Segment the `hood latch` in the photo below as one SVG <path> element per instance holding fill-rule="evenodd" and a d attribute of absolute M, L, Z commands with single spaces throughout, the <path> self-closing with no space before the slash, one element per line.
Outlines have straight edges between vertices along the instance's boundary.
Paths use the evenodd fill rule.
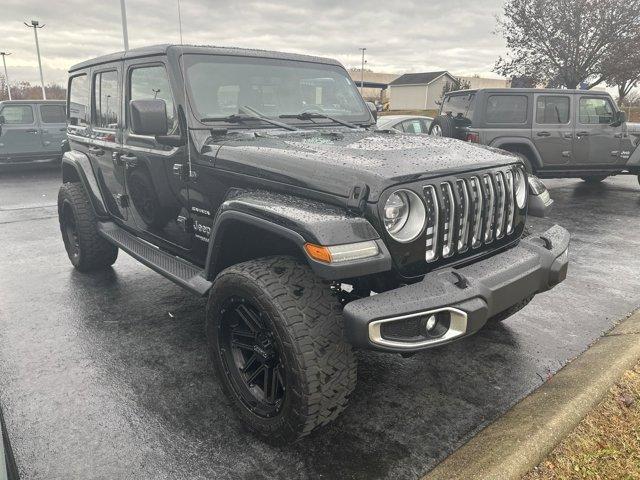
<path fill-rule="evenodd" d="M 364 213 L 369 193 L 369 186 L 364 183 L 360 183 L 353 186 L 350 191 L 349 196 L 346 201 L 346 206 L 348 211 L 352 213 L 356 213 L 360 214 Z"/>

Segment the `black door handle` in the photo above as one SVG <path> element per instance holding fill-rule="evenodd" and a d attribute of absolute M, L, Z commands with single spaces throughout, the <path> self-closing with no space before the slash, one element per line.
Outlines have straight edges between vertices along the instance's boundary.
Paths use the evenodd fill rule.
<path fill-rule="evenodd" d="M 565 139 L 571 139 L 573 138 L 573 134 L 571 133 L 566 133 L 563 135 Z"/>
<path fill-rule="evenodd" d="M 97 156 L 100 156 L 104 154 L 104 150 L 98 147 L 97 147 L 92 146 L 88 148 L 89 153 L 93 154 Z"/>
<path fill-rule="evenodd" d="M 537 133 L 537 136 L 542 137 L 548 137 L 552 135 L 548 132 L 546 131 L 542 131 Z"/>
<path fill-rule="evenodd" d="M 589 132 L 583 131 L 576 133 L 576 137 L 581 138 L 579 137 L 584 137 L 589 136 Z"/>
<path fill-rule="evenodd" d="M 38 133 L 38 130 L 36 129 L 26 129 L 28 130 L 24 130 L 28 133 Z"/>

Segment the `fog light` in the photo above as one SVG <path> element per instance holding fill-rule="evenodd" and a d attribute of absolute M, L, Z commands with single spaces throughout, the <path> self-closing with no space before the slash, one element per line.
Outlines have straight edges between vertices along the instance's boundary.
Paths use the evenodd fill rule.
<path fill-rule="evenodd" d="M 420 321 L 421 333 L 426 337 L 432 339 L 441 337 L 446 334 L 450 327 L 451 321 L 451 314 L 447 311 L 441 311 L 430 315 L 422 317 Z"/>

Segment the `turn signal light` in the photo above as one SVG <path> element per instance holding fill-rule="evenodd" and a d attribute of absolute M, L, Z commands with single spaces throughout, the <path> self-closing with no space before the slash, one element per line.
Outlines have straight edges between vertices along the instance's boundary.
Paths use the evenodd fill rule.
<path fill-rule="evenodd" d="M 329 246 L 323 246 L 307 243 L 304 246 L 306 253 L 314 260 L 325 263 L 340 263 L 374 257 L 379 254 L 379 248 L 375 241 L 367 241 L 348 244 Z"/>
<path fill-rule="evenodd" d="M 310 243 L 306 243 L 304 246 L 305 250 L 309 256 L 315 260 L 326 263 L 331 263 L 331 254 L 328 248 L 324 246 L 320 246 Z"/>

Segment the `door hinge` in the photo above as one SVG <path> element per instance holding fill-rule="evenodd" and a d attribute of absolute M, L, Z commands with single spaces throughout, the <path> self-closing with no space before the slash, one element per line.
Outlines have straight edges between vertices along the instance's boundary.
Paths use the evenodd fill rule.
<path fill-rule="evenodd" d="M 180 163 L 173 164 L 173 174 L 178 176 L 184 181 L 188 181 L 189 179 L 193 179 L 197 178 L 197 172 L 193 170 L 190 170 L 188 165 Z"/>
<path fill-rule="evenodd" d="M 187 233 L 193 233 L 195 232 L 193 219 L 180 215 L 181 216 L 178 216 L 176 220 L 177 222 L 180 226 L 183 231 Z"/>

